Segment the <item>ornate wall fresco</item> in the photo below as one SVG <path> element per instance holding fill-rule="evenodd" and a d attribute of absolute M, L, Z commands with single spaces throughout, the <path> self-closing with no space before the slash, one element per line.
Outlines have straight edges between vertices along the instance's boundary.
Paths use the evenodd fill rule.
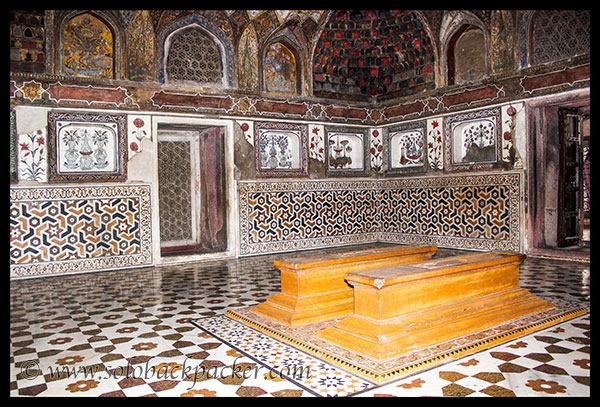
<path fill-rule="evenodd" d="M 151 237 L 150 186 L 123 185 L 119 186 L 52 187 L 30 188 L 10 188 L 10 278 L 23 278 L 152 265 Z"/>
<path fill-rule="evenodd" d="M 267 47 L 263 64 L 264 68 L 264 83 L 266 92 L 273 92 L 285 94 L 296 94 L 297 83 L 296 58 L 290 49 L 284 44 L 280 42 L 276 42 Z"/>
<path fill-rule="evenodd" d="M 443 118 L 427 119 L 427 157 L 430 168 L 436 170 L 443 170 L 443 140 L 442 136 L 443 126 Z"/>
<path fill-rule="evenodd" d="M 19 180 L 24 180 L 42 182 L 47 182 L 47 164 L 46 127 L 30 133 L 18 135 L 17 149 L 18 165 L 18 176 Z"/>
<path fill-rule="evenodd" d="M 114 43 L 113 34 L 107 25 L 90 13 L 83 13 L 70 19 L 64 26 L 62 49 L 62 57 L 63 71 L 66 75 L 76 77 L 109 78 L 114 78 Z"/>
<path fill-rule="evenodd" d="M 481 110 L 445 117 L 445 140 L 444 144 L 445 164 L 446 171 L 450 172 L 472 170 L 488 169 L 497 167 L 501 157 L 501 142 L 499 137 L 500 129 L 500 108 Z"/>
<path fill-rule="evenodd" d="M 40 73 L 45 71 L 46 53 L 45 44 L 45 27 L 44 14 L 43 10 L 10 10 L 10 59 L 11 71 L 18 71 L 25 72 Z"/>
<path fill-rule="evenodd" d="M 154 27 L 153 27 L 149 10 L 139 10 L 134 13 L 127 13 L 127 40 L 128 48 L 127 61 L 128 75 L 129 79 L 135 81 L 151 81 L 156 80 L 156 61 L 155 40 Z"/>
<path fill-rule="evenodd" d="M 127 142 L 129 154 L 128 156 L 130 160 L 135 154 L 142 152 L 143 148 L 143 139 L 152 140 L 151 131 L 151 115 L 127 115 L 127 122 L 128 140 Z"/>
<path fill-rule="evenodd" d="M 237 74 L 237 78 L 238 86 L 242 88 L 257 91 L 259 90 L 259 72 L 258 49 L 258 42 L 255 31 L 253 26 L 249 25 L 245 30 L 239 42 L 237 59 L 239 68 L 236 72 Z"/>
<path fill-rule="evenodd" d="M 452 51 L 453 59 L 447 63 L 453 64 L 453 77 L 450 78 L 451 73 L 449 72 L 449 81 L 453 84 L 460 84 L 472 81 L 480 80 L 486 76 L 487 68 L 486 50 L 484 33 L 480 28 L 469 26 L 465 31 L 457 35 Z"/>
<path fill-rule="evenodd" d="M 508 10 L 493 10 L 491 15 L 490 38 L 491 62 L 491 67 L 494 72 L 503 72 L 514 68 L 515 64 L 515 48 L 513 44 L 515 44 L 515 14 Z"/>

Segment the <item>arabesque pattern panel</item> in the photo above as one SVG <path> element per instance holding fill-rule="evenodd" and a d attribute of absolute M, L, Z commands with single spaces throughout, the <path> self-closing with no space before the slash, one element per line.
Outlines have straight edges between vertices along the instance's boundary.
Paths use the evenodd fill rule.
<path fill-rule="evenodd" d="M 98 186 L 94 187 L 27 188 L 10 188 L 10 263 L 11 277 L 18 278 L 92 271 L 148 265 L 152 265 L 151 240 L 150 186 Z"/>
<path fill-rule="evenodd" d="M 240 255 L 306 249 L 353 243 L 360 243 L 380 240 L 401 243 L 432 244 L 436 246 L 488 250 L 521 251 L 519 215 L 521 211 L 521 173 L 494 174 L 377 180 L 369 181 L 239 182 L 240 208 Z"/>

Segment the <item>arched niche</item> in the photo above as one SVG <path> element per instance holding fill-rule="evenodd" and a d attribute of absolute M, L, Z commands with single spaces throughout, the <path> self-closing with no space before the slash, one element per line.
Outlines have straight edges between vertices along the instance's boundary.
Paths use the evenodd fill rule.
<path fill-rule="evenodd" d="M 190 28 L 189 26 L 199 27 L 205 35 L 209 35 L 220 50 L 221 57 L 221 61 L 223 68 L 223 78 L 219 85 L 225 87 L 234 87 L 234 58 L 233 47 L 230 41 L 224 33 L 205 18 L 196 14 L 193 14 L 174 22 L 168 26 L 159 34 L 157 43 L 158 77 L 160 83 L 164 83 L 167 78 L 166 71 L 166 66 L 169 48 L 172 40 L 179 30 Z"/>
<path fill-rule="evenodd" d="M 63 14 L 58 14 L 54 25 L 57 29 L 54 36 L 55 48 L 54 72 L 63 75 L 77 77 L 111 79 L 121 79 L 121 74 L 123 41 L 122 36 L 122 31 L 116 21 L 109 13 L 93 10 L 78 10 Z"/>
<path fill-rule="evenodd" d="M 480 19 L 474 14 L 470 12 L 457 10 L 450 10 L 445 12 L 440 29 L 441 61 L 440 66 L 443 73 L 440 77 L 444 81 L 437 86 L 446 86 L 478 80 L 488 75 L 489 71 L 488 53 L 489 41 L 489 34 L 487 29 Z M 477 61 L 471 61 L 474 65 L 469 79 L 465 81 L 460 76 L 456 82 L 456 59 L 457 42 L 458 44 L 459 57 L 461 57 L 463 47 L 465 53 L 473 52 L 472 58 L 476 57 Z M 461 45 L 468 45 L 469 42 L 478 44 L 477 48 L 469 50 Z M 464 70 L 464 67 L 458 66 L 459 70 Z M 459 64 L 465 62 L 460 60 Z M 484 75 L 479 75 L 482 71 Z"/>
<path fill-rule="evenodd" d="M 262 67 L 262 89 L 267 92 L 291 95 L 300 95 L 302 92 L 302 70 L 301 58 L 293 45 L 285 39 L 280 38 L 269 43 L 263 48 Z"/>

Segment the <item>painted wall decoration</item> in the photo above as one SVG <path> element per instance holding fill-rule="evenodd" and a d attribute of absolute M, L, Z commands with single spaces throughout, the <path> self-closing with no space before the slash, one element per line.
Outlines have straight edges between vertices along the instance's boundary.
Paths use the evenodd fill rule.
<path fill-rule="evenodd" d="M 264 84 L 266 92 L 273 92 L 285 94 L 296 94 L 297 84 L 296 59 L 294 55 L 287 46 L 280 42 L 275 42 L 267 47 L 263 63 L 264 71 Z"/>
<path fill-rule="evenodd" d="M 371 129 L 370 144 L 370 165 L 372 170 L 377 173 L 383 173 L 384 169 L 383 162 L 384 153 L 383 128 L 377 128 Z"/>
<path fill-rule="evenodd" d="M 258 49 L 258 41 L 256 36 L 256 32 L 253 25 L 248 25 L 244 31 L 240 39 L 237 54 L 239 69 L 236 70 L 238 85 L 241 88 L 259 91 L 259 72 Z"/>
<path fill-rule="evenodd" d="M 255 134 L 254 142 L 256 162 L 256 172 L 258 177 L 303 177 L 308 175 L 308 135 L 307 126 L 302 124 L 271 122 L 254 122 Z"/>
<path fill-rule="evenodd" d="M 517 124 L 518 120 L 521 116 L 520 113 L 524 111 L 524 103 L 518 103 L 516 104 L 512 104 L 502 107 L 502 153 L 501 151 L 502 160 L 506 162 L 513 162 L 514 168 L 524 168 L 523 158 L 521 155 L 520 150 L 517 144 Z"/>
<path fill-rule="evenodd" d="M 128 127 L 127 125 L 128 133 L 128 142 L 129 160 L 136 154 L 142 151 L 142 143 L 143 139 L 147 139 L 151 140 L 151 115 L 128 115 L 127 119 Z"/>
<path fill-rule="evenodd" d="M 427 168 L 427 152 L 426 137 L 425 133 L 426 129 L 426 121 L 407 123 L 386 128 L 384 129 L 386 150 L 385 148 L 386 173 L 391 174 L 403 174 L 419 172 L 425 172 Z"/>
<path fill-rule="evenodd" d="M 369 170 L 370 154 L 370 143 L 368 139 L 368 129 L 351 128 L 341 127 L 333 127 L 327 126 L 325 143 L 326 149 L 327 174 L 334 176 L 338 175 L 343 176 L 355 176 L 366 175 Z"/>
<path fill-rule="evenodd" d="M 325 130 L 323 125 L 317 125 L 309 124 L 309 154 L 310 158 L 316 159 L 320 162 L 325 162 L 325 155 L 324 134 Z"/>
<path fill-rule="evenodd" d="M 521 244 L 519 215 L 521 211 L 521 173 L 511 173 L 370 180 L 340 180 L 273 182 L 239 182 L 239 227 L 240 255 L 248 255 L 317 248 L 332 245 L 363 243 L 380 240 L 399 243 L 426 244 L 467 249 L 520 251 Z"/>
<path fill-rule="evenodd" d="M 127 34 L 127 48 L 128 54 L 127 59 L 127 63 L 129 79 L 135 81 L 150 81 L 155 80 L 156 70 L 156 66 L 155 35 L 149 10 L 138 10 L 133 13 L 133 10 L 121 10 L 122 13 L 127 12 L 128 25 Z"/>
<path fill-rule="evenodd" d="M 252 121 L 243 121 L 237 120 L 237 121 L 241 128 L 243 133 L 246 140 L 250 145 L 254 145 L 254 122 Z"/>
<path fill-rule="evenodd" d="M 62 61 L 64 73 L 69 76 L 112 79 L 114 75 L 114 44 L 112 32 L 107 25 L 90 13 L 84 13 L 71 18 L 64 26 L 62 50 Z"/>
<path fill-rule="evenodd" d="M 27 180 L 41 182 L 47 182 L 47 170 L 46 172 L 47 162 L 46 133 L 46 127 L 27 134 L 19 135 L 17 147 L 19 161 L 18 165 L 19 171 L 18 178 L 21 180 Z"/>
<path fill-rule="evenodd" d="M 442 134 L 443 128 L 443 118 L 439 118 L 431 119 L 427 120 L 427 152 L 429 167 L 436 170 L 443 170 L 443 138 Z"/>
<path fill-rule="evenodd" d="M 10 188 L 10 278 L 22 278 L 75 273 L 152 265 L 151 234 L 150 185 L 121 185 L 113 186 Z"/>
<path fill-rule="evenodd" d="M 447 172 L 487 169 L 497 167 L 501 157 L 500 152 L 501 148 L 498 137 L 500 122 L 500 107 L 488 109 L 459 114 L 446 118 L 445 130 L 446 134 L 445 143 L 445 166 Z"/>
<path fill-rule="evenodd" d="M 127 122 L 125 114 L 90 113 L 58 111 L 48 112 L 48 126 L 49 136 L 48 145 L 49 153 L 48 158 L 49 166 L 48 179 L 52 182 L 76 181 L 80 182 L 93 181 L 123 181 L 127 179 L 127 148 L 126 144 Z"/>

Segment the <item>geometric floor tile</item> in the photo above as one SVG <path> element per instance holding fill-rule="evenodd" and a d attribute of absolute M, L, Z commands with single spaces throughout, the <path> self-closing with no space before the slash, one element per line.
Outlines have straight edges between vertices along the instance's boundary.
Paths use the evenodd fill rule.
<path fill-rule="evenodd" d="M 309 361 L 303 352 L 294 352 L 281 342 L 271 343 L 257 333 L 247 341 L 263 351 L 250 358 L 241 349 L 241 345 L 222 342 L 192 324 L 193 319 L 217 317 L 230 309 L 252 306 L 280 290 L 280 275 L 273 262 L 277 255 L 261 256 L 66 276 L 48 277 L 10 282 L 10 396 L 112 396 L 129 397 L 152 396 L 201 397 L 309 397 L 321 395 L 366 397 L 381 396 L 462 396 L 469 397 L 538 396 L 590 396 L 590 313 L 503 344 L 381 386 L 364 386 L 361 381 L 336 367 L 320 361 Z M 520 286 L 551 302 L 562 301 L 590 308 L 590 264 L 528 257 L 520 267 Z M 301 361 L 311 368 L 311 377 L 300 380 L 266 369 L 265 361 L 276 360 L 279 366 L 293 366 Z M 468 252 L 440 248 L 436 257 L 445 257 Z M 372 244 L 344 248 L 354 251 L 378 246 Z M 341 248 L 329 248 L 314 253 L 336 252 Z"/>

